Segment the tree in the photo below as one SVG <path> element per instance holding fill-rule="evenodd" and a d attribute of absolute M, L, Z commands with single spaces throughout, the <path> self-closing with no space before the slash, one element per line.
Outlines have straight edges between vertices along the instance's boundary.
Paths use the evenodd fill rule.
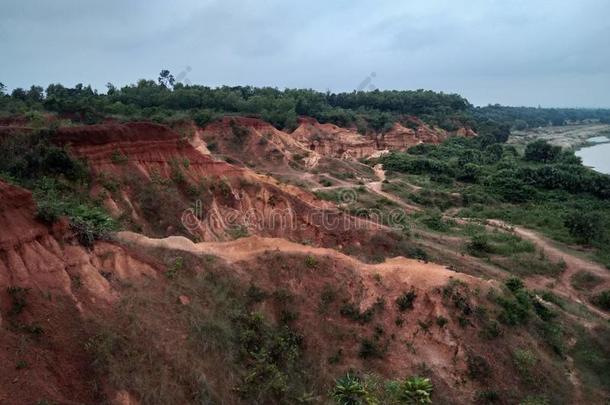
<path fill-rule="evenodd" d="M 553 162 L 558 158 L 562 151 L 561 147 L 548 144 L 545 140 L 538 140 L 528 144 L 526 147 L 524 156 L 525 160 L 537 162 L 542 162 L 546 163 Z"/>
<path fill-rule="evenodd" d="M 567 215 L 564 222 L 570 234 L 581 243 L 588 244 L 594 240 L 598 239 L 603 234 L 603 224 L 601 224 L 599 215 L 589 212 L 573 211 Z"/>
<path fill-rule="evenodd" d="M 44 97 L 43 94 L 44 90 L 42 87 L 33 85 L 30 88 L 27 92 L 27 99 L 33 102 L 42 102 Z"/>
<path fill-rule="evenodd" d="M 5 87 L 4 83 L 0 82 L 0 96 L 3 96 L 4 95 L 6 90 L 6 85 Z"/>
<path fill-rule="evenodd" d="M 116 88 L 112 83 L 108 82 L 106 85 L 108 95 L 112 95 L 116 93 L 117 89 Z"/>
<path fill-rule="evenodd" d="M 12 91 L 11 96 L 12 98 L 24 101 L 27 99 L 27 94 L 25 90 L 21 88 L 16 88 Z"/>
<path fill-rule="evenodd" d="M 170 72 L 170 71 L 165 69 L 161 71 L 158 79 L 158 83 L 163 86 L 167 88 L 173 87 L 175 82 L 175 78 L 174 77 Z"/>
<path fill-rule="evenodd" d="M 513 125 L 514 129 L 521 131 L 526 129 L 528 128 L 528 124 L 527 121 L 520 119 L 518 119 L 514 121 Z"/>

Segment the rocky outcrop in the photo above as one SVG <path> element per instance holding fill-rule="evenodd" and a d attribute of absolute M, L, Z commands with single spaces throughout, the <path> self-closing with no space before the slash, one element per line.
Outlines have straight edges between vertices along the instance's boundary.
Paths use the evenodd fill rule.
<path fill-rule="evenodd" d="M 253 149 L 255 144 L 262 148 L 271 147 L 282 151 L 286 160 L 294 158 L 296 152 L 308 153 L 288 135 L 259 120 L 226 118 L 211 125 L 190 139 L 164 126 L 146 123 L 102 125 L 61 129 L 54 138 L 55 142 L 66 146 L 76 156 L 85 159 L 98 178 L 96 193 L 116 217 L 127 218 L 149 235 L 166 236 L 176 233 L 205 241 L 226 240 L 245 233 L 286 238 L 296 241 L 310 241 L 317 244 L 344 245 L 360 238 L 358 230 L 362 227 L 371 231 L 380 230 L 378 225 L 343 214 L 330 203 L 324 202 L 302 189 L 280 183 L 271 177 L 260 175 L 247 168 L 214 159 L 198 142 L 205 141 L 208 148 L 214 140 L 228 149 L 230 143 L 234 143 L 235 132 L 242 131 L 244 156 L 253 156 L 258 152 Z M 162 205 L 151 201 L 150 197 L 163 199 Z M 260 145 L 261 138 L 268 139 L 266 144 Z"/>
<path fill-rule="evenodd" d="M 329 156 L 341 158 L 361 158 L 369 156 L 377 150 L 377 146 L 375 140 L 359 133 L 354 128 L 342 128 L 332 124 L 321 124 L 312 118 L 302 117 L 299 121 L 299 126 L 291 135 L 297 140 L 305 145 L 311 150 L 325 156 Z"/>

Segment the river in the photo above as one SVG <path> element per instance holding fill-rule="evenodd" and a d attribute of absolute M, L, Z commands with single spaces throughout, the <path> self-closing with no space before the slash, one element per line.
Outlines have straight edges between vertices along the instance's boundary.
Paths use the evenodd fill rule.
<path fill-rule="evenodd" d="M 577 151 L 576 150 L 576 155 L 582 158 L 583 164 L 590 167 L 599 172 L 607 174 L 610 174 L 610 138 L 603 136 L 588 139 L 589 142 L 597 142 L 597 144 L 583 148 Z"/>

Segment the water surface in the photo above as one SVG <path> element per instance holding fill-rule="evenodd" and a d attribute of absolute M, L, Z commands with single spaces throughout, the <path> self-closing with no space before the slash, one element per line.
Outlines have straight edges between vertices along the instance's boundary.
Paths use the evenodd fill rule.
<path fill-rule="evenodd" d="M 610 174 L 610 143 L 600 143 L 589 147 L 586 147 L 576 151 L 576 155 L 582 158 L 583 164 L 590 167 L 599 172 L 607 174 Z M 589 141 L 597 142 L 592 137 Z"/>

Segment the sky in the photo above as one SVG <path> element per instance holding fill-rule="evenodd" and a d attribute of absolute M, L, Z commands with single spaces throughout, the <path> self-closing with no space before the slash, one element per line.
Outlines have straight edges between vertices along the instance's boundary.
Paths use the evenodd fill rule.
<path fill-rule="evenodd" d="M 105 92 L 108 81 L 119 87 L 141 79 L 156 79 L 161 69 L 168 69 L 183 82 L 210 86 L 241 85 L 305 88 L 336 92 L 360 89 L 429 89 L 463 95 L 476 105 L 496 104 L 554 107 L 610 107 L 610 0 L 347 0 L 221 0 L 143 1 L 121 0 L 3 0 L 0 9 L 0 81 L 10 88 L 61 83 L 69 87 L 82 82 Z"/>

